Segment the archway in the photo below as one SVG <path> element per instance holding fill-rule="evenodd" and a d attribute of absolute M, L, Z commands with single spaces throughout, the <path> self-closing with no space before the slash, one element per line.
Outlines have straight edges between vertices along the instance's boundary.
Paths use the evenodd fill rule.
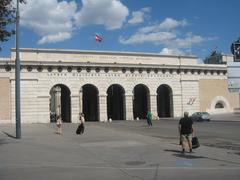
<path fill-rule="evenodd" d="M 223 103 L 219 102 L 217 102 L 215 106 L 215 109 L 223 109 L 224 107 Z"/>
<path fill-rule="evenodd" d="M 223 113 L 231 111 L 231 110 L 230 106 L 231 107 L 228 101 L 225 97 L 221 96 L 217 96 L 213 98 L 210 105 L 210 109 L 207 110 L 207 112 L 212 113 Z"/>
<path fill-rule="evenodd" d="M 125 120 L 125 92 L 122 86 L 115 84 L 109 87 L 107 91 L 107 113 L 108 119 L 117 120 Z"/>
<path fill-rule="evenodd" d="M 68 87 L 62 84 L 58 84 L 54 86 L 53 86 L 50 91 L 50 114 L 50 122 L 55 122 L 56 119 L 52 117 L 54 116 L 52 115 L 61 115 L 63 123 L 64 122 L 71 122 L 71 99 L 70 95 L 71 93 Z"/>
<path fill-rule="evenodd" d="M 141 119 L 146 119 L 147 112 L 150 108 L 149 105 L 150 105 L 149 100 L 149 90 L 146 85 L 141 84 L 139 84 L 134 87 L 134 94 L 133 105 L 133 109 L 134 119 L 138 118 Z"/>
<path fill-rule="evenodd" d="M 158 117 L 172 117 L 173 115 L 173 105 L 172 94 L 172 90 L 169 86 L 164 84 L 165 85 L 160 85 L 157 90 L 157 105 Z"/>
<path fill-rule="evenodd" d="M 99 94 L 98 90 L 95 86 L 90 84 L 87 84 L 82 87 L 82 91 L 83 111 L 85 117 L 85 121 L 99 121 L 99 110 L 98 106 L 99 102 L 98 94 Z"/>

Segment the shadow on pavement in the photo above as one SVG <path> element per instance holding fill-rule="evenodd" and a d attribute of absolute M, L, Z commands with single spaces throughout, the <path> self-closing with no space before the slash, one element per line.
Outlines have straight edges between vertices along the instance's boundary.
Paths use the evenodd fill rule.
<path fill-rule="evenodd" d="M 8 133 L 4 131 L 2 131 L 4 134 L 11 138 L 16 139 L 16 136 L 12 136 L 14 135 Z"/>
<path fill-rule="evenodd" d="M 175 153 L 171 155 L 182 158 L 191 159 L 196 159 L 205 158 L 209 158 L 207 157 L 194 155 L 191 153 L 186 152 L 186 153 L 183 154 L 181 151 L 177 150 L 174 150 L 166 149 L 163 151 L 167 152 L 171 152 Z"/>

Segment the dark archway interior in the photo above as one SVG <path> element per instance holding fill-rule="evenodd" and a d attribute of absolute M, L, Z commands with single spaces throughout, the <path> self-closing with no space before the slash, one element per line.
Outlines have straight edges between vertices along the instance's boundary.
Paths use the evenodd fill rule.
<path fill-rule="evenodd" d="M 220 109 L 224 108 L 224 105 L 221 103 L 219 102 L 215 105 L 215 109 Z"/>
<path fill-rule="evenodd" d="M 171 110 L 172 112 L 171 107 L 171 100 L 172 96 L 170 90 L 167 86 L 161 85 L 157 90 L 157 105 L 158 115 L 160 118 L 163 117 L 171 117 L 172 115 Z"/>
<path fill-rule="evenodd" d="M 50 112 L 51 110 L 50 118 L 50 122 L 56 122 L 56 110 L 57 108 L 55 103 L 56 101 L 54 92 L 54 88 L 58 86 L 61 90 L 61 99 L 60 97 L 61 103 L 61 111 L 62 121 L 65 122 L 71 122 L 71 101 L 70 92 L 69 88 L 64 85 L 60 84 L 56 84 L 50 91 L 50 97 L 51 95 L 50 102 Z"/>
<path fill-rule="evenodd" d="M 135 120 L 138 116 L 139 119 L 146 119 L 146 117 L 148 109 L 148 99 L 149 95 L 148 91 L 146 87 L 142 85 L 137 85 L 134 89 L 134 93 L 133 108 L 134 118 Z"/>
<path fill-rule="evenodd" d="M 59 85 L 61 88 L 61 114 L 63 122 L 71 122 L 71 104 L 70 91 L 67 87 L 63 85 Z"/>
<path fill-rule="evenodd" d="M 85 85 L 82 87 L 83 93 L 83 112 L 85 117 L 85 121 L 99 121 L 99 117 L 98 102 L 98 91 L 96 87 L 92 85 Z"/>
<path fill-rule="evenodd" d="M 108 88 L 107 93 L 107 111 L 108 119 L 117 120 L 124 120 L 125 118 L 125 111 L 124 107 L 125 101 L 125 95 L 124 91 L 122 87 L 118 85 L 112 85 Z"/>

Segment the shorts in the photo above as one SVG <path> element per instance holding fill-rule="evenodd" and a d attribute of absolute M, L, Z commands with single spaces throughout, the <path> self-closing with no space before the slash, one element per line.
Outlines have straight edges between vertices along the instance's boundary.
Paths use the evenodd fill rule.
<path fill-rule="evenodd" d="M 192 139 L 192 134 L 182 134 L 181 137 L 181 141 L 184 141 L 189 140 L 191 143 Z"/>

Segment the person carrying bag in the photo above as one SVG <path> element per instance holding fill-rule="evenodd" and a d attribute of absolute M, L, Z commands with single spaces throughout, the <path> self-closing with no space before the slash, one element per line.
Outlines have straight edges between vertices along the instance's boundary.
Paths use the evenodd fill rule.
<path fill-rule="evenodd" d="M 76 134 L 79 135 L 83 134 L 85 129 L 84 123 L 85 119 L 84 118 L 84 114 L 82 113 L 79 114 L 79 119 L 80 123 L 76 131 Z"/>
<path fill-rule="evenodd" d="M 183 155 L 185 153 L 185 149 L 188 148 L 190 153 L 192 153 L 192 136 L 193 138 L 192 134 L 194 133 L 193 123 L 192 119 L 188 116 L 189 114 L 188 112 L 184 112 L 184 117 L 180 119 L 178 129 L 179 129 L 180 141 L 179 143 L 182 147 L 182 151 Z"/>

